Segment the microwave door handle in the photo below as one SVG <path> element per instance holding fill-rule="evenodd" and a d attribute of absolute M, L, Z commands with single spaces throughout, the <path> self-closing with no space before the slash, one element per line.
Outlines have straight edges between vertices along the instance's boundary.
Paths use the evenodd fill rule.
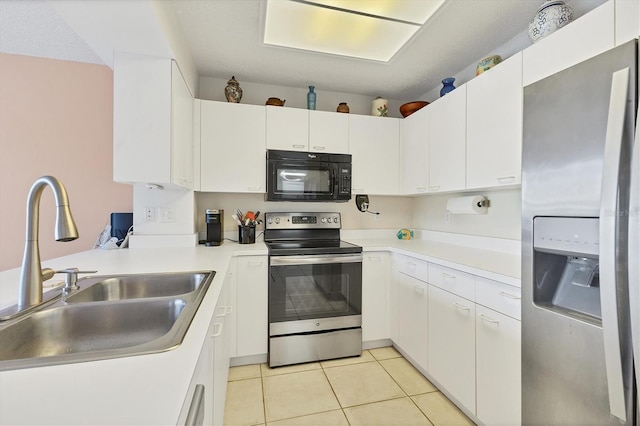
<path fill-rule="evenodd" d="M 609 398 L 610 413 L 626 422 L 626 407 L 622 365 L 617 293 L 616 250 L 617 201 L 620 160 L 629 81 L 629 67 L 615 72 L 612 76 L 611 91 L 605 140 L 599 225 L 599 259 L 602 326 L 603 331 L 605 363 Z"/>
<path fill-rule="evenodd" d="M 640 262 L 637 261 L 640 259 L 640 108 L 637 113 L 635 136 L 632 150 L 629 213 L 628 249 L 629 267 L 629 296 L 631 323 L 631 329 L 633 349 L 635 365 L 636 383 L 640 385 Z"/>

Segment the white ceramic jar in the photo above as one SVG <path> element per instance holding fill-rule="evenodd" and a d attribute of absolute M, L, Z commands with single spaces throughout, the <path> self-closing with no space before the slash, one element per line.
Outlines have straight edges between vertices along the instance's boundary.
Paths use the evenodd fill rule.
<path fill-rule="evenodd" d="M 545 37 L 571 22 L 573 19 L 573 10 L 562 1 L 554 0 L 550 0 L 541 5 L 537 13 L 529 23 L 528 32 L 530 40 L 534 43 Z"/>

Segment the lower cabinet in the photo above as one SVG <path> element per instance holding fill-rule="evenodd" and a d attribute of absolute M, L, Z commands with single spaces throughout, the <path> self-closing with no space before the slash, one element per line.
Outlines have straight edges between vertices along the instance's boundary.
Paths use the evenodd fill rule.
<path fill-rule="evenodd" d="M 507 424 L 513 425 L 521 423 L 521 334 L 520 321 L 480 305 L 476 309 L 476 342 L 477 418 L 487 425 Z"/>
<path fill-rule="evenodd" d="M 427 333 L 428 347 L 428 361 L 427 370 L 443 387 L 469 410 L 475 413 L 476 391 L 475 336 L 475 303 L 466 299 L 431 285 L 428 285 L 428 329 Z"/>
<path fill-rule="evenodd" d="M 236 357 L 266 354 L 268 346 L 268 263 L 267 256 L 238 256 L 237 261 L 237 273 L 236 277 L 237 299 L 236 332 L 237 338 Z"/>
<path fill-rule="evenodd" d="M 364 342 L 390 338 L 389 315 L 389 277 L 390 273 L 389 256 L 388 252 L 363 252 L 362 305 L 362 334 Z"/>

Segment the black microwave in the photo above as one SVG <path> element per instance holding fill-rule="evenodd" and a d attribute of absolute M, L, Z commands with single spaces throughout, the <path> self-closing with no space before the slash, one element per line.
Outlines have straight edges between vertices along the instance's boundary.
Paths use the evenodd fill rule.
<path fill-rule="evenodd" d="M 351 155 L 345 154 L 318 153 L 276 150 L 267 150 L 266 161 L 266 201 L 302 201 L 317 202 L 324 201 L 345 202 L 351 199 L 351 174 L 352 170 Z"/>

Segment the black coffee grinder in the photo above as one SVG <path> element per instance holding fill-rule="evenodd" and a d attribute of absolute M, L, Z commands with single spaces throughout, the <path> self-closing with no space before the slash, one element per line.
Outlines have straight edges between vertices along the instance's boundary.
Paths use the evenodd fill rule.
<path fill-rule="evenodd" d="M 202 242 L 206 246 L 220 246 L 223 240 L 224 224 L 224 210 L 211 209 L 207 209 L 205 213 L 206 233 L 206 239 Z"/>

